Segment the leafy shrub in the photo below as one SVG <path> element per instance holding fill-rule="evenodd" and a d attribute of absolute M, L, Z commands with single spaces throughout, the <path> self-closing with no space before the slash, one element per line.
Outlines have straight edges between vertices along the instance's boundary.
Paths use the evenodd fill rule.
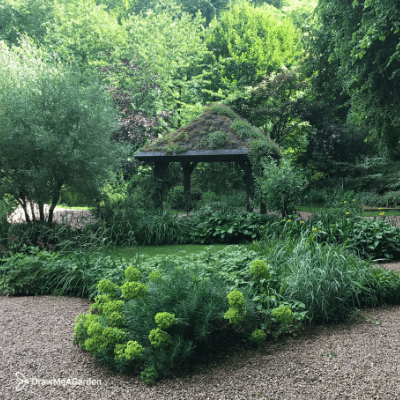
<path fill-rule="evenodd" d="M 122 293 L 124 285 L 135 283 L 146 287 L 139 297 L 131 298 L 120 297 L 118 304 L 106 310 L 104 304 L 116 302 L 106 294 L 98 297 L 91 307 L 92 314 L 82 314 L 76 318 L 74 339 L 82 348 L 92 352 L 105 365 L 115 367 L 119 372 L 128 370 L 138 362 L 143 363 L 145 368 L 141 375 L 144 382 L 150 384 L 160 377 L 166 376 L 172 367 L 180 363 L 191 355 L 195 346 L 206 339 L 212 331 L 223 323 L 223 315 L 228 303 L 226 296 L 228 291 L 226 283 L 217 274 L 210 274 L 207 279 L 198 278 L 203 274 L 200 267 L 177 266 L 165 259 L 162 267 L 158 268 L 161 278 L 152 281 L 132 282 L 126 281 L 121 287 Z M 121 332 L 110 323 L 110 310 L 120 311 L 120 301 L 123 301 L 122 313 L 124 324 Z M 140 268 L 143 277 L 148 274 L 148 268 Z M 132 357 L 124 356 L 131 351 Z M 104 283 L 98 287 L 106 287 Z M 108 328 L 107 335 L 103 334 Z"/>
<path fill-rule="evenodd" d="M 270 271 L 266 264 L 263 260 L 255 260 L 251 263 L 250 270 L 251 274 L 257 279 L 264 279 L 269 280 L 271 277 Z"/>
<path fill-rule="evenodd" d="M 103 277 L 102 288 L 111 295 L 117 291 L 115 296 L 119 295 L 115 284 L 119 283 L 127 265 L 124 260 L 116 260 L 111 257 L 106 257 L 82 251 L 78 251 L 70 254 L 49 252 L 32 247 L 29 255 L 20 253 L 14 254 L 10 257 L 2 259 L 0 265 L 0 293 L 17 296 L 18 295 L 72 295 L 93 298 L 98 294 L 98 283 Z"/>
<path fill-rule="evenodd" d="M 263 230 L 265 240 L 272 237 L 281 238 L 290 237 L 295 238 L 306 237 L 312 237 L 315 242 L 322 243 L 343 245 L 347 248 L 356 252 L 364 258 L 377 259 L 385 258 L 392 259 L 400 256 L 400 230 L 395 226 L 389 224 L 385 218 L 375 219 L 361 217 L 351 211 L 344 211 L 329 214 L 321 213 L 314 214 L 306 221 L 298 221 L 297 216 L 292 216 L 265 226 Z"/>
<path fill-rule="evenodd" d="M 393 208 L 400 207 L 400 191 L 388 191 L 381 195 L 376 192 L 360 192 L 356 194 L 356 197 L 359 202 L 365 205 L 373 207 L 384 207 Z"/>
<path fill-rule="evenodd" d="M 273 215 L 253 213 L 245 213 L 247 214 L 228 212 L 214 212 L 213 211 L 200 213 L 192 219 L 193 226 L 191 234 L 192 234 L 194 243 L 208 244 L 209 243 L 237 243 L 255 240 L 261 237 L 262 233 L 261 226 L 265 226 L 278 219 L 278 217 Z"/>
<path fill-rule="evenodd" d="M 165 199 L 166 203 L 168 203 L 172 209 L 177 209 L 179 210 L 186 209 L 187 204 L 190 203 L 199 201 L 203 195 L 197 191 L 192 189 L 190 193 L 185 198 L 183 186 L 173 186 L 169 191 Z"/>
<path fill-rule="evenodd" d="M 307 184 L 306 180 L 302 173 L 293 169 L 288 162 L 282 161 L 279 166 L 273 161 L 271 161 L 267 164 L 263 162 L 263 176 L 255 178 L 260 188 L 265 203 L 268 210 L 272 210 L 279 211 L 283 216 L 287 216 L 292 213 L 293 215 L 295 204 L 299 202 L 301 195 Z"/>
<path fill-rule="evenodd" d="M 350 205 L 352 201 L 356 198 L 358 204 L 358 198 L 353 190 L 346 190 L 341 187 L 325 188 L 312 187 L 303 193 L 301 200 L 301 204 L 305 205 L 321 207 L 339 208 L 343 206 L 344 202 Z"/>
<path fill-rule="evenodd" d="M 382 198 L 378 193 L 374 192 L 360 192 L 355 195 L 355 196 L 358 202 L 365 205 L 369 206 L 378 207 L 383 207 L 384 203 Z"/>
<path fill-rule="evenodd" d="M 386 192 L 382 197 L 382 199 L 385 204 L 384 208 L 385 207 L 399 207 L 400 205 L 400 191 L 388 191 L 390 192 Z"/>
<path fill-rule="evenodd" d="M 374 220 L 367 218 L 356 219 L 349 235 L 348 241 L 348 245 L 358 250 L 361 254 L 365 254 L 372 259 L 384 258 L 391 259 L 400 255 L 400 230 L 395 226 L 391 226 L 384 220 Z"/>
<path fill-rule="evenodd" d="M 59 204 L 66 205 L 72 207 L 78 207 L 83 206 L 81 207 L 89 206 L 89 207 L 93 205 L 94 201 L 83 194 L 79 193 L 75 188 L 64 185 L 61 190 Z"/>

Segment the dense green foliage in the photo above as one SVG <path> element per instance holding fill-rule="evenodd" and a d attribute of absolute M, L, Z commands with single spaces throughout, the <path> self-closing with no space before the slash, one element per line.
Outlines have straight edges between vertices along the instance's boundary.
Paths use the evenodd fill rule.
<path fill-rule="evenodd" d="M 372 1 L 367 0 L 355 1 L 336 1 L 320 0 L 315 11 L 315 18 L 306 37 L 307 57 L 305 64 L 313 80 L 318 98 L 325 101 L 330 99 L 337 117 L 341 114 L 341 119 L 368 131 L 367 135 L 374 145 L 375 149 L 387 149 L 393 158 L 397 155 L 399 147 L 398 94 L 399 54 L 398 45 L 400 36 L 399 29 L 400 10 L 398 2 L 394 0 Z M 347 136 L 355 133 L 354 128 L 343 134 Z"/>
<path fill-rule="evenodd" d="M 253 85 L 259 82 L 261 77 L 279 69 L 282 65 L 291 66 L 296 62 L 296 58 L 301 54 L 299 35 L 292 22 L 289 18 L 277 17 L 271 8 L 255 7 L 248 2 L 244 1 L 235 4 L 228 10 L 221 15 L 220 19 L 211 22 L 206 42 L 212 52 L 211 63 L 212 67 L 209 77 L 210 84 L 206 91 L 208 98 L 218 100 L 232 94 L 237 90 L 243 89 L 244 85 Z"/>
<path fill-rule="evenodd" d="M 301 171 L 294 170 L 286 160 L 282 160 L 279 166 L 273 161 L 263 164 L 263 174 L 261 177 L 257 177 L 257 182 L 268 210 L 279 211 L 284 218 L 295 212 L 295 206 L 299 201 L 302 193 L 307 185 L 307 181 L 301 173 Z"/>
<path fill-rule="evenodd" d="M 44 222 L 43 204 L 51 203 L 48 221 L 52 222 L 53 211 L 60 197 L 62 187 L 65 183 L 73 186 L 89 196 L 94 196 L 98 193 L 97 189 L 109 175 L 111 169 L 120 167 L 121 153 L 115 143 L 110 142 L 111 131 L 116 127 L 116 114 L 96 75 L 88 73 L 84 76 L 77 71 L 65 67 L 58 63 L 52 63 L 45 54 L 27 40 L 21 46 L 10 49 L 0 42 L 0 145 L 0 198 L 7 194 L 12 195 L 24 209 L 27 222 L 31 222 L 27 212 L 27 202 L 33 201 L 39 204 L 40 220 Z"/>

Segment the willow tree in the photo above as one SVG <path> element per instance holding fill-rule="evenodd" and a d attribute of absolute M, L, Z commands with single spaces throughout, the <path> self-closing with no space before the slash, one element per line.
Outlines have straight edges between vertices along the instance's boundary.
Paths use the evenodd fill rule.
<path fill-rule="evenodd" d="M 58 202 L 63 185 L 72 186 L 82 193 L 91 196 L 98 194 L 98 189 L 109 176 L 111 171 L 119 165 L 121 153 L 117 144 L 110 141 L 110 137 L 116 126 L 116 112 L 112 106 L 109 97 L 94 74 L 86 73 L 85 76 L 58 63 L 50 63 L 42 53 L 26 39 L 20 46 L 9 49 L 4 42 L 0 42 L 0 200 L 6 194 L 13 196 L 23 208 L 27 223 L 35 221 L 35 215 L 30 219 L 27 211 L 29 204 L 37 203 L 39 207 L 40 221 L 45 223 L 44 204 L 50 203 L 48 222 L 52 222 L 53 212 Z"/>

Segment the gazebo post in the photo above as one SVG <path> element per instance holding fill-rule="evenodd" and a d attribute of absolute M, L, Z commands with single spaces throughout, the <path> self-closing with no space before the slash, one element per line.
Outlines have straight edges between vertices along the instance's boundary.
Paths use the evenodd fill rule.
<path fill-rule="evenodd" d="M 253 210 L 250 200 L 254 201 L 254 185 L 253 178 L 252 169 L 251 165 L 249 161 L 239 161 L 238 163 L 243 169 L 245 173 L 245 175 L 243 179 L 246 184 L 246 211 L 248 212 L 252 212 Z"/>
<path fill-rule="evenodd" d="M 169 162 L 155 162 L 154 175 L 156 182 L 157 186 L 156 187 L 156 195 L 155 199 L 156 207 L 162 209 L 163 207 L 163 193 L 164 185 L 163 176 L 169 164 Z"/>
<path fill-rule="evenodd" d="M 185 206 L 187 212 L 191 206 L 188 203 L 189 196 L 190 192 L 191 180 L 191 175 L 193 171 L 197 164 L 197 162 L 191 162 L 193 163 L 187 162 L 182 162 L 181 165 L 182 165 L 183 177 L 184 195 L 184 199 L 186 200 L 186 204 Z"/>

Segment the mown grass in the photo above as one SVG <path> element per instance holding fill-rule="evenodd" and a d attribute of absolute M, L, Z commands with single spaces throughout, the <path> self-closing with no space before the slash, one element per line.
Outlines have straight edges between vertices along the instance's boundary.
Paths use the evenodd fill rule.
<path fill-rule="evenodd" d="M 343 209 L 337 208 L 320 207 L 314 206 L 296 206 L 296 210 L 299 212 L 322 213 L 327 214 L 340 212 Z M 388 210 L 390 211 L 381 210 L 377 207 L 376 211 L 362 211 L 361 216 L 366 217 L 379 217 L 379 214 L 383 211 L 384 211 L 386 216 L 400 216 L 400 211 L 398 210 Z"/>
<path fill-rule="evenodd" d="M 224 249 L 227 245 L 195 245 L 191 244 L 189 245 L 175 245 L 153 246 L 130 246 L 108 247 L 103 247 L 100 251 L 101 254 L 115 258 L 122 258 L 129 259 L 133 258 L 137 255 L 146 255 L 150 257 L 168 255 L 197 254 L 207 250 L 212 254 Z"/>
<path fill-rule="evenodd" d="M 90 211 L 94 209 L 93 207 L 86 207 L 88 206 L 80 207 L 74 207 L 63 204 L 57 204 L 56 208 L 65 209 L 75 210 Z"/>

